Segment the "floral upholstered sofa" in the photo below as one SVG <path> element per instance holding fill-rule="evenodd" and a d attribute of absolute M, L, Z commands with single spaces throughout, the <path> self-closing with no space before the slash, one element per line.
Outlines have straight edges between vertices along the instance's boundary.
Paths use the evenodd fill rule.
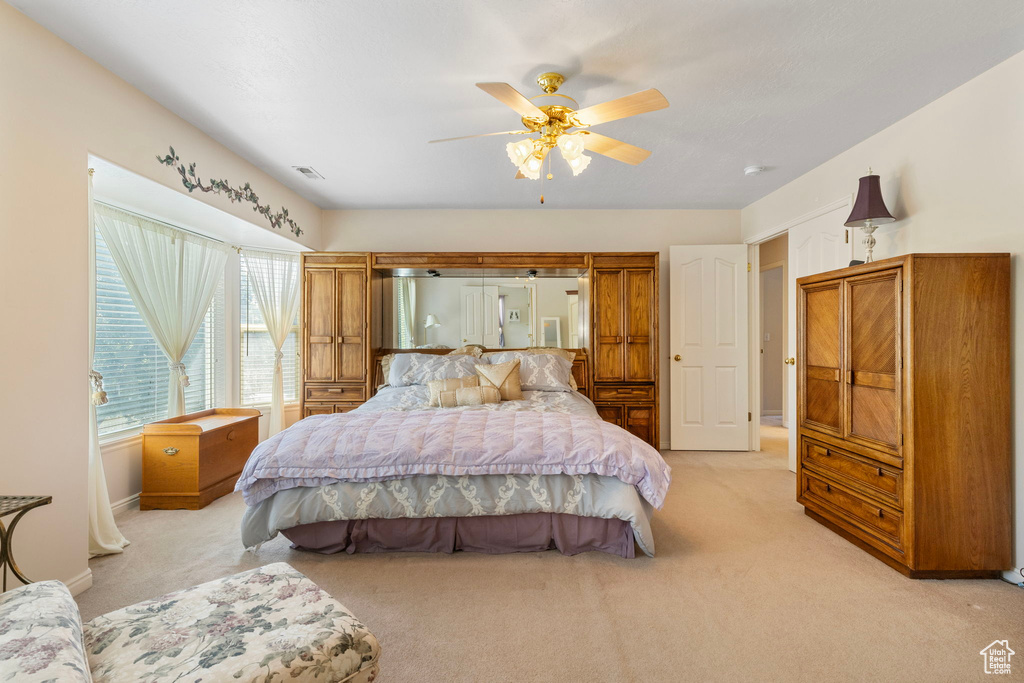
<path fill-rule="evenodd" d="M 215 681 L 312 681 L 318 683 L 371 683 L 377 675 L 380 649 L 375 637 L 337 601 L 286 563 L 277 563 L 149 600 L 103 615 L 83 625 L 76 605 L 66 587 L 57 580 L 31 584 L 0 595 L 0 683 L 27 683 L 85 681 L 108 682 Z"/>

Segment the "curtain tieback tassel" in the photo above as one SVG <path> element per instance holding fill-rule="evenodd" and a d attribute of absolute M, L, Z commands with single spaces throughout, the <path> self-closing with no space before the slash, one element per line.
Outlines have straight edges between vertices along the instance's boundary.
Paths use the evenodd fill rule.
<path fill-rule="evenodd" d="M 275 363 L 279 364 L 283 361 L 284 355 L 283 351 L 278 350 L 276 351 L 275 352 Z"/>
<path fill-rule="evenodd" d="M 190 386 L 189 378 L 186 372 L 186 368 L 184 363 L 179 362 L 177 363 L 169 363 L 168 365 L 171 370 L 179 374 L 179 382 L 183 388 Z"/>
<path fill-rule="evenodd" d="M 91 403 L 95 406 L 105 405 L 108 401 L 107 394 L 103 389 L 103 376 L 98 372 L 90 369 L 89 374 L 90 384 L 92 389 L 91 396 Z"/>

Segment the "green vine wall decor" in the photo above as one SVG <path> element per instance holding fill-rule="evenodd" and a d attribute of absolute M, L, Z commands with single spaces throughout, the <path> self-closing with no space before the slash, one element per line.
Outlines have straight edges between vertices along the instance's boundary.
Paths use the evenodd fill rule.
<path fill-rule="evenodd" d="M 261 205 L 258 197 L 247 181 L 240 189 L 231 186 L 228 180 L 224 179 L 220 180 L 210 179 L 209 184 L 204 185 L 196 173 L 196 164 L 193 162 L 186 167 L 183 163 L 177 166 L 177 170 L 182 180 L 183 185 L 190 193 L 197 189 L 206 192 L 214 192 L 218 194 L 226 194 L 232 203 L 237 202 L 248 202 L 253 204 L 253 211 L 260 213 L 268 220 L 273 228 L 279 229 L 286 224 L 296 236 L 301 235 L 303 231 L 296 222 L 289 217 L 288 209 L 282 207 L 281 212 L 273 213 L 270 205 Z M 155 156 L 159 162 L 168 166 L 174 166 L 181 161 L 171 145 L 168 156 Z"/>

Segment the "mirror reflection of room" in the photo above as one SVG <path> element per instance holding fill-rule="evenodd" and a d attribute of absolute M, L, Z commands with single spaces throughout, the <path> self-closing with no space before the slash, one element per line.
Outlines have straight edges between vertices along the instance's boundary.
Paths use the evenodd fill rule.
<path fill-rule="evenodd" d="M 447 276 L 437 275 L 389 278 L 392 291 L 392 341 L 395 348 L 456 348 L 472 343 L 488 348 L 516 348 L 547 347 L 578 348 L 580 333 L 578 282 L 576 277 L 539 277 L 483 274 L 476 276 Z"/>

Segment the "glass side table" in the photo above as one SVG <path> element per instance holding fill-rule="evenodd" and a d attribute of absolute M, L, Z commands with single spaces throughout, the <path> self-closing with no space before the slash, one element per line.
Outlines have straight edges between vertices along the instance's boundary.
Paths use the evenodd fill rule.
<path fill-rule="evenodd" d="M 0 518 L 13 514 L 16 515 L 7 528 L 0 519 L 0 573 L 3 577 L 2 582 L 3 588 L 1 592 L 5 592 L 7 588 L 7 567 L 9 567 L 14 576 L 24 584 L 33 583 L 21 571 L 15 562 L 12 551 L 12 543 L 14 530 L 21 519 L 29 510 L 52 503 L 52 496 L 10 496 L 0 495 Z"/>

